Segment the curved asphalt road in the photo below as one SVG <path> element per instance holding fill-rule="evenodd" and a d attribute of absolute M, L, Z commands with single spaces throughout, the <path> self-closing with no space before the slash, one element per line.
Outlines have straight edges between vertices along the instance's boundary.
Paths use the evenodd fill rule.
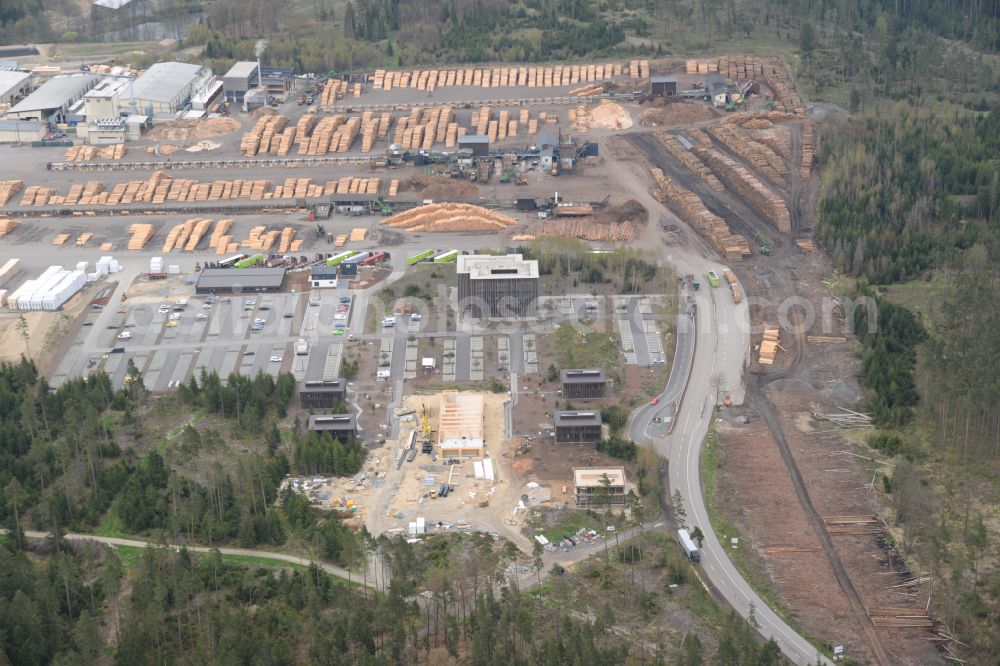
<path fill-rule="evenodd" d="M 747 304 L 733 305 L 728 288 L 711 288 L 703 281 L 702 291 L 695 293 L 696 311 L 689 319 L 694 325 L 685 323 L 686 314 L 679 315 L 677 349 L 670 378 L 657 406 L 647 404 L 634 412 L 628 427 L 629 436 L 636 442 L 651 445 L 669 461 L 669 484 L 671 491 L 681 491 L 688 525 L 700 527 L 705 536 L 699 568 L 702 574 L 740 615 L 747 619 L 752 608 L 761 634 L 776 641 L 787 658 L 795 664 L 833 664 L 777 615 L 743 578 L 729 558 L 710 524 L 700 482 L 700 456 L 703 443 L 712 420 L 719 390 L 730 390 L 737 405 L 743 401 L 742 383 L 734 383 L 733 374 L 742 370 L 749 344 L 749 324 Z M 665 425 L 652 422 L 655 416 L 669 416 L 668 404 L 672 401 L 679 403 L 671 433 Z"/>

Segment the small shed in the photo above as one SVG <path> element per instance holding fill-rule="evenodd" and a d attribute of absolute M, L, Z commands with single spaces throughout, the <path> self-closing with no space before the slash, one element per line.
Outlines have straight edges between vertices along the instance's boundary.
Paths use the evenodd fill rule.
<path fill-rule="evenodd" d="M 677 93 L 677 80 L 675 76 L 652 76 L 650 80 L 650 95 L 662 97 L 674 97 Z"/>
<path fill-rule="evenodd" d="M 459 138 L 459 149 L 467 149 L 471 150 L 474 156 L 489 156 L 489 137 L 484 135 L 466 135 Z"/>

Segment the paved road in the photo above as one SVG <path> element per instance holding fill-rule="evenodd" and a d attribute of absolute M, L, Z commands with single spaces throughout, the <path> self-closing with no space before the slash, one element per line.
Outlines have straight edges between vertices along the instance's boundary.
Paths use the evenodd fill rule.
<path fill-rule="evenodd" d="M 375 587 L 375 581 L 371 578 L 365 580 L 357 574 L 345 569 L 319 561 L 282 553 L 250 549 L 219 547 L 212 547 L 185 545 L 186 549 L 193 552 L 210 553 L 216 550 L 225 555 L 247 556 L 272 559 L 305 566 L 315 564 L 327 573 L 360 584 L 364 584 L 370 587 Z M 86 541 L 93 541 L 109 545 L 145 548 L 146 546 L 164 547 L 160 544 L 138 539 L 127 539 L 83 534 L 67 533 L 62 536 L 67 540 Z M 47 532 L 35 531 L 25 531 L 26 538 L 41 539 L 49 538 L 51 534 Z M 167 547 L 181 548 L 181 545 L 167 544 Z"/>

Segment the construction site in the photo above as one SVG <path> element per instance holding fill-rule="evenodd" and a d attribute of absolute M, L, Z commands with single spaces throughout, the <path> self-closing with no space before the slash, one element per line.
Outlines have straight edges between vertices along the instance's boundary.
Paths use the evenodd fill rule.
<path fill-rule="evenodd" d="M 312 104 L 285 103 L 229 117 L 209 132 L 164 122 L 136 141 L 97 149 L 0 146 L 6 169 L 0 187 L 0 259 L 20 258 L 19 269 L 0 275 L 0 290 L 12 290 L 56 261 L 67 265 L 113 251 L 123 271 L 82 291 L 104 310 L 74 300 L 66 312 L 71 319 L 46 371 L 53 385 L 99 368 L 123 386 L 126 363 L 134 360 L 153 393 L 169 392 L 204 369 L 252 374 L 291 372 L 298 382 L 338 383 L 345 360 L 358 372 L 342 396 L 370 453 L 362 472 L 349 479 L 299 477 L 286 481 L 320 507 L 348 512 L 371 532 L 416 537 L 436 530 L 481 530 L 504 536 L 530 551 L 524 525 L 535 508 L 574 506 L 576 469 L 619 469 L 631 480 L 635 468 L 595 449 L 595 437 L 610 436 L 600 412 L 615 405 L 631 416 L 616 436 L 681 452 L 700 420 L 717 419 L 721 464 L 715 508 L 740 536 L 735 560 L 743 576 L 771 592 L 807 634 L 868 663 L 932 663 L 937 628 L 920 575 L 900 560 L 881 521 L 867 462 L 857 463 L 839 426 L 863 395 L 843 309 L 801 331 L 784 325 L 807 321 L 802 309 L 781 307 L 792 296 L 821 303 L 832 267 L 814 245 L 816 124 L 823 115 L 801 102 L 785 63 L 775 57 L 735 55 L 710 58 L 368 72 L 354 81 L 317 81 Z M 587 274 L 557 262 L 540 271 L 532 244 L 550 238 L 575 239 L 592 255 L 626 248 L 671 279 L 644 281 L 633 267 Z M 606 372 L 608 393 L 583 406 L 564 397 L 551 371 L 591 368 Z M 583 441 L 557 441 L 557 413 L 571 410 L 596 422 Z M 0 323 L 2 339 L 17 340 L 16 318 L 5 311 Z M 458 300 L 466 288 L 485 304 L 468 310 Z M 684 327 L 690 321 L 710 340 L 694 345 Z M 505 317 L 490 299 L 517 301 Z M 708 368 L 690 360 L 713 349 Z M 213 285 L 196 285 L 208 267 Z"/>

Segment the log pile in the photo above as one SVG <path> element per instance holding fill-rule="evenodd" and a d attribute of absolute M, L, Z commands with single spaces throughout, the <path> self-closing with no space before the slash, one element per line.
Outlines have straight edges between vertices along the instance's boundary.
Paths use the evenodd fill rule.
<path fill-rule="evenodd" d="M 233 219 L 222 219 L 217 222 L 209 239 L 209 248 L 218 250 L 220 244 L 224 247 L 228 247 L 228 243 L 231 241 L 231 237 L 226 235 L 233 223 Z M 228 240 L 223 241 L 224 237 Z"/>
<path fill-rule="evenodd" d="M 114 144 L 103 147 L 99 147 L 90 145 L 72 146 L 67 149 L 65 160 L 68 162 L 86 162 L 98 158 L 109 160 L 120 160 L 126 154 L 126 149 L 125 144 Z"/>
<path fill-rule="evenodd" d="M 329 106 L 334 104 L 345 96 L 348 85 L 346 81 L 332 79 L 327 81 L 321 94 L 320 103 L 323 106 Z"/>
<path fill-rule="evenodd" d="M 586 96 L 598 94 L 602 94 L 604 91 L 604 85 L 594 84 L 596 85 L 588 85 L 576 88 L 569 91 L 569 95 L 580 96 Z"/>
<path fill-rule="evenodd" d="M 388 194 L 389 197 L 393 197 L 397 196 L 398 192 L 399 184 L 399 179 L 392 179 L 390 182 Z"/>
<path fill-rule="evenodd" d="M 493 211 L 469 204 L 427 204 L 392 216 L 381 221 L 386 226 L 424 232 L 497 231 L 517 224 L 516 220 Z"/>
<path fill-rule="evenodd" d="M 627 222 L 620 223 L 600 224 L 583 220 L 565 220 L 557 219 L 535 225 L 531 232 L 536 236 L 554 236 L 571 237 L 591 241 L 630 243 L 636 239 L 637 235 L 635 227 Z"/>
<path fill-rule="evenodd" d="M 807 336 L 807 342 L 811 344 L 820 344 L 843 343 L 847 343 L 847 338 L 843 336 L 811 336 Z"/>
<path fill-rule="evenodd" d="M 807 238 L 796 239 L 795 243 L 798 248 L 806 252 L 811 252 L 815 250 L 814 240 Z"/>
<path fill-rule="evenodd" d="M 347 176 L 335 181 L 328 181 L 321 191 L 321 196 L 327 196 L 333 194 L 377 194 L 381 180 L 380 178 L 358 178 Z"/>
<path fill-rule="evenodd" d="M 351 242 L 360 242 L 364 241 L 367 235 L 367 228 L 361 227 L 363 228 L 353 228 L 350 234 L 349 238 Z"/>
<path fill-rule="evenodd" d="M 674 135 L 664 131 L 654 133 L 657 139 L 669 153 L 691 171 L 701 177 L 714 190 L 720 192 L 725 188 L 712 173 L 710 169 L 692 152 L 688 150 L 678 141 Z"/>
<path fill-rule="evenodd" d="M 75 242 L 75 246 L 82 247 L 86 246 L 93 237 L 93 233 L 89 232 L 82 232 Z"/>
<path fill-rule="evenodd" d="M 193 228 L 184 247 L 184 251 L 191 252 L 196 250 L 202 238 L 212 225 L 212 220 L 203 218 L 196 218 Z"/>
<path fill-rule="evenodd" d="M 626 69 L 621 62 L 583 65 L 560 65 L 545 67 L 507 67 L 443 70 L 389 71 L 376 69 L 371 78 L 374 90 L 390 90 L 395 87 L 406 87 L 430 91 L 440 87 L 469 86 L 488 88 L 512 87 L 517 86 L 529 88 L 563 86 L 604 81 L 623 74 Z M 633 60 L 628 67 L 630 78 L 649 78 L 649 60 Z"/>
<path fill-rule="evenodd" d="M 696 128 L 690 128 L 685 130 L 685 132 L 690 139 L 694 142 L 701 145 L 702 147 L 709 148 L 714 147 L 710 137 L 703 130 Z"/>
<path fill-rule="evenodd" d="M 912 628 L 932 628 L 936 625 L 924 609 L 890 606 L 883 607 L 866 607 L 867 612 L 874 626 L 879 627 Z"/>
<path fill-rule="evenodd" d="M 755 209 L 773 222 L 780 232 L 789 233 L 791 229 L 790 215 L 785 202 L 744 167 L 717 150 L 694 147 L 695 153 L 709 165 L 717 177 L 731 190 L 746 198 Z"/>
<path fill-rule="evenodd" d="M 812 119 L 806 118 L 803 123 L 803 129 L 801 143 L 801 159 L 800 174 L 803 179 L 810 178 L 814 154 L 815 129 Z"/>
<path fill-rule="evenodd" d="M 0 181 L 0 206 L 6 205 L 11 200 L 15 194 L 23 188 L 24 184 L 22 180 L 6 180 L 4 181 Z"/>
<path fill-rule="evenodd" d="M 131 236 L 127 246 L 128 250 L 141 250 L 145 248 L 148 243 L 152 238 L 154 234 L 154 229 L 152 224 L 137 223 L 131 225 L 128 230 Z"/>
<path fill-rule="evenodd" d="M 291 227 L 284 227 L 280 233 L 279 248 L 279 253 L 283 254 L 289 251 L 292 247 L 296 233 L 295 229 Z"/>
<path fill-rule="evenodd" d="M 334 132 L 330 142 L 330 149 L 334 152 L 345 152 L 349 150 L 360 131 L 361 121 L 360 117 L 352 116 Z"/>
<path fill-rule="evenodd" d="M 54 188 L 49 188 L 37 186 L 30 186 L 24 190 L 20 204 L 22 206 L 43 206 L 50 203 L 50 199 L 55 198 L 56 194 Z"/>
<path fill-rule="evenodd" d="M 244 134 L 241 140 L 240 149 L 248 158 L 258 154 L 262 155 L 271 154 L 271 144 L 274 137 L 282 132 L 289 121 L 288 117 L 279 115 L 263 116 L 257 120 L 250 132 Z M 277 154 L 278 142 L 274 144 L 274 154 Z"/>
<path fill-rule="evenodd" d="M 68 240 L 71 234 L 65 233 L 57 234 L 52 241 L 53 245 L 61 246 L 65 244 Z"/>
<path fill-rule="evenodd" d="M 772 149 L 776 153 L 782 157 L 790 160 L 792 157 L 791 142 L 791 129 L 785 125 L 777 125 L 770 128 L 763 129 L 751 130 L 750 133 L 756 140 Z M 745 128 L 749 127 L 749 122 L 743 127 Z"/>
<path fill-rule="evenodd" d="M 725 220 L 709 211 L 702 200 L 694 193 L 674 182 L 659 169 L 654 167 L 650 169 L 659 189 L 653 192 L 654 197 L 668 204 L 671 209 L 693 226 L 711 241 L 719 251 L 723 253 L 729 262 L 739 261 L 750 254 L 750 245 L 745 237 L 732 233 Z"/>
<path fill-rule="evenodd" d="M 303 143 L 308 144 L 308 137 L 316 125 L 318 118 L 317 114 L 307 112 L 300 118 L 295 127 L 295 142 L 301 146 Z"/>
<path fill-rule="evenodd" d="M 721 143 L 764 174 L 767 179 L 776 184 L 784 185 L 787 169 L 781 157 L 768 147 L 752 138 L 747 132 L 737 125 L 719 125 L 710 128 L 708 132 Z"/>
<path fill-rule="evenodd" d="M 303 155 L 316 156 L 328 154 L 330 147 L 332 138 L 334 134 L 345 121 L 346 117 L 341 114 L 337 114 L 322 118 L 315 127 L 312 134 L 307 142 L 300 143 L 299 147 L 298 154 Z"/>
<path fill-rule="evenodd" d="M 12 219 L 0 219 L 0 238 L 4 237 L 12 231 L 19 223 L 19 221 Z"/>
<path fill-rule="evenodd" d="M 766 326 L 764 332 L 762 342 L 760 343 L 758 361 L 761 365 L 773 365 L 775 358 L 780 347 L 780 329 L 776 326 Z"/>
<path fill-rule="evenodd" d="M 296 139 L 297 133 L 297 127 L 286 127 L 278 138 L 278 143 L 276 151 L 276 156 L 287 156 L 292 146 Z"/>

